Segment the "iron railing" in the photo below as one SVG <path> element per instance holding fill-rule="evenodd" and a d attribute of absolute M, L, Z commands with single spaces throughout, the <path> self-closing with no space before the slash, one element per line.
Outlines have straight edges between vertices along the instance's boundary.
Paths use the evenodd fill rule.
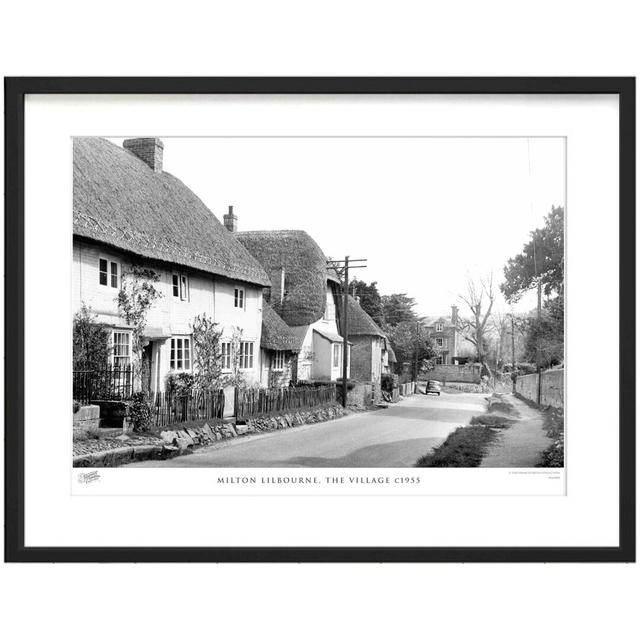
<path fill-rule="evenodd" d="M 123 367 L 111 366 L 90 368 L 73 371 L 73 399 L 83 404 L 89 404 L 95 400 L 129 400 L 134 391 L 134 368 L 131 364 Z"/>

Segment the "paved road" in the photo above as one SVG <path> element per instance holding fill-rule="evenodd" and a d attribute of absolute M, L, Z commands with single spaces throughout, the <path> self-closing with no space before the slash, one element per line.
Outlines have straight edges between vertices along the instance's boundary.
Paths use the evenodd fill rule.
<path fill-rule="evenodd" d="M 330 422 L 307 425 L 279 431 L 242 437 L 197 450 L 195 453 L 165 461 L 147 461 L 127 465 L 139 467 L 401 467 L 413 466 L 417 459 L 442 442 L 450 432 L 459 426 L 467 424 L 471 416 L 484 412 L 487 408 L 483 395 L 462 393 L 438 396 L 420 394 L 408 397 L 386 409 L 352 414 Z"/>

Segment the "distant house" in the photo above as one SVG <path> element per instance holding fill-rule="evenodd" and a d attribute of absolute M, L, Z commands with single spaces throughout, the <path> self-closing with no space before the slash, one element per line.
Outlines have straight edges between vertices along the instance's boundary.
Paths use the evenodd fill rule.
<path fill-rule="evenodd" d="M 423 322 L 427 330 L 430 337 L 433 341 L 438 354 L 436 360 L 436 364 L 456 364 L 460 346 L 460 334 L 457 328 L 458 313 L 458 309 L 455 305 L 451 307 L 451 317 L 439 316 L 430 316 L 425 318 Z"/>
<path fill-rule="evenodd" d="M 306 380 L 331 381 L 342 377 L 343 339 L 339 331 L 339 310 L 337 304 L 339 282 L 336 276 L 327 271 L 327 258 L 317 244 L 306 232 L 298 230 L 234 232 L 234 236 L 259 262 L 270 277 L 271 285 L 262 294 L 272 310 L 284 324 L 276 328 L 277 320 L 272 318 L 274 330 L 292 339 L 290 349 L 284 349 L 278 341 L 263 341 L 265 367 L 262 373 L 263 382 L 276 379 L 279 385 Z M 270 322 L 268 315 L 264 322 Z"/>
<path fill-rule="evenodd" d="M 348 334 L 349 340 L 352 344 L 351 369 L 351 377 L 356 380 L 373 383 L 374 396 L 380 393 L 380 386 L 383 369 L 383 355 L 386 351 L 386 336 L 369 315 L 363 310 L 358 300 L 348 295 L 347 317 L 348 321 Z"/>
<path fill-rule="evenodd" d="M 268 275 L 259 263 L 216 218 L 200 199 L 177 178 L 162 170 L 163 144 L 159 138 L 126 139 L 122 148 L 102 138 L 75 138 L 73 144 L 73 309 L 78 311 L 84 303 L 110 331 L 112 364 L 126 366 L 132 362 L 132 329 L 119 313 L 116 298 L 124 277 L 134 265 L 153 270 L 160 277 L 156 287 L 162 295 L 148 312 L 143 358 L 148 378 L 142 382 L 150 391 L 164 391 L 168 374 L 193 372 L 194 366 L 192 323 L 196 316 L 206 314 L 223 328 L 222 349 L 223 369 L 231 369 L 232 336 L 237 327 L 242 331 L 241 340 L 232 344 L 238 353 L 241 368 L 248 382 L 258 382 L 260 374 L 260 351 L 262 324 L 262 289 L 271 284 Z"/>

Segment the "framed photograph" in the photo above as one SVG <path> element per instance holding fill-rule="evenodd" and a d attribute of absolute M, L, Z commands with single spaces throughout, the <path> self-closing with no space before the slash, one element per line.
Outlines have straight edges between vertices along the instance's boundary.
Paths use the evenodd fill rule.
<path fill-rule="evenodd" d="M 217 562 L 632 562 L 635 556 L 635 78 L 134 78 L 5 78 L 6 302 L 5 306 L 6 556 L 7 561 Z"/>

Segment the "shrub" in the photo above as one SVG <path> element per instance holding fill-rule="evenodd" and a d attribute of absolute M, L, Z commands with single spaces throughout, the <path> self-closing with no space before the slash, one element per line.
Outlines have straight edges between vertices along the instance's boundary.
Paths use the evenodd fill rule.
<path fill-rule="evenodd" d="M 292 386 L 299 387 L 316 387 L 325 386 L 332 383 L 331 381 L 323 380 L 325 381 L 319 380 L 299 380 Z"/>
<path fill-rule="evenodd" d="M 97 322 L 97 316 L 83 303 L 80 310 L 73 317 L 73 368 L 77 370 L 88 369 L 97 366 L 103 366 L 107 364 L 110 355 L 109 334 L 105 326 Z"/>
<path fill-rule="evenodd" d="M 146 394 L 143 392 L 137 392 L 132 395 L 131 402 L 129 406 L 129 416 L 133 424 L 134 431 L 145 431 L 149 430 L 151 419 L 151 408 L 148 402 Z"/>
<path fill-rule="evenodd" d="M 535 364 L 529 363 L 517 363 L 517 371 L 518 375 L 526 375 L 536 373 L 537 368 Z"/>
<path fill-rule="evenodd" d="M 73 400 L 73 412 L 74 414 L 78 412 L 80 408 L 81 405 L 80 404 L 77 400 Z"/>
<path fill-rule="evenodd" d="M 172 394 L 178 397 L 188 395 L 194 387 L 196 382 L 194 374 L 184 373 L 169 374 L 166 379 L 166 389 L 167 393 Z"/>

